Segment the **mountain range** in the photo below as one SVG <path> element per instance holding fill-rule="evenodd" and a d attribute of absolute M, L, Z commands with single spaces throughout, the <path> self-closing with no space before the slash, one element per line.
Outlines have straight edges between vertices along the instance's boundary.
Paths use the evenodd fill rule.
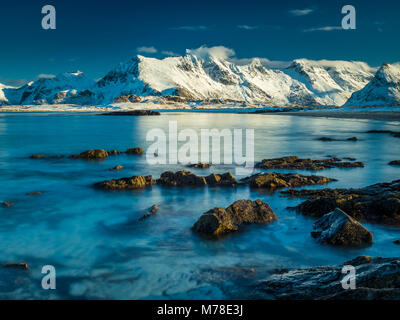
<path fill-rule="evenodd" d="M 280 68 L 272 68 L 265 65 L 261 59 L 253 59 L 249 64 L 213 56 L 201 57 L 189 52 L 184 56 L 160 59 L 145 57 L 139 55 L 117 66 L 98 81 L 90 80 L 80 71 L 63 74 L 30 82 L 20 87 L 12 87 L 0 84 L 0 105 L 60 104 L 103 105 L 120 102 L 139 102 L 151 97 L 159 101 L 179 102 L 196 101 L 211 102 L 216 100 L 222 103 L 229 102 L 270 105 L 302 105 L 306 106 L 323 105 L 337 106 L 394 105 L 400 105 L 400 64 L 384 64 L 379 68 L 374 68 L 363 62 L 296 59 L 287 66 Z"/>

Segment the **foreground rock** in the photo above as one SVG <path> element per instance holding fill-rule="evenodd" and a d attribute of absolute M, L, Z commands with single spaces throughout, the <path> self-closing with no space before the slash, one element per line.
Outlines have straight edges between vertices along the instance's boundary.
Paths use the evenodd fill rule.
<path fill-rule="evenodd" d="M 140 189 L 152 186 L 155 182 L 156 181 L 152 179 L 152 176 L 131 176 L 133 177 L 125 178 L 109 180 L 108 180 L 94 184 L 95 187 L 100 188 L 107 190 L 123 190 L 136 189 Z"/>
<path fill-rule="evenodd" d="M 157 180 L 157 183 L 166 186 L 180 187 L 185 186 L 203 186 L 207 185 L 214 186 L 235 186 L 237 183 L 234 176 L 229 172 L 222 174 L 212 174 L 206 177 L 198 176 L 193 173 L 189 171 L 183 170 L 175 173 L 171 171 L 168 171 L 161 174 L 160 179 Z"/>
<path fill-rule="evenodd" d="M 154 205 L 150 208 L 149 212 L 144 215 L 137 220 L 140 221 L 141 221 L 148 218 L 149 217 L 153 215 L 158 211 L 159 207 L 158 205 Z"/>
<path fill-rule="evenodd" d="M 400 166 L 400 160 L 395 160 L 390 162 L 389 161 L 389 165 Z"/>
<path fill-rule="evenodd" d="M 248 183 L 251 187 L 256 188 L 261 188 L 271 190 L 273 190 L 290 187 L 295 188 L 303 186 L 314 185 L 323 185 L 333 181 L 337 181 L 337 180 L 315 175 L 307 176 L 298 174 L 294 174 L 288 173 L 289 174 L 281 173 L 270 172 L 264 173 L 256 174 L 252 176 L 242 179 L 242 181 Z"/>
<path fill-rule="evenodd" d="M 308 158 L 302 159 L 296 156 L 289 156 L 287 157 L 278 158 L 270 159 L 265 159 L 256 165 L 257 168 L 266 169 L 280 169 L 299 170 L 299 169 L 316 171 L 335 167 L 342 168 L 347 168 L 364 167 L 364 162 L 342 162 L 342 160 L 338 158 L 333 158 L 326 160 L 313 160 Z"/>
<path fill-rule="evenodd" d="M 197 222 L 193 225 L 192 230 L 199 234 L 211 237 L 218 237 L 236 231 L 238 231 L 243 224 L 267 224 L 278 219 L 277 217 L 269 205 L 259 200 L 254 201 L 246 200 L 240 200 L 235 202 L 226 208 L 215 208 L 210 210 L 202 215 Z"/>
<path fill-rule="evenodd" d="M 150 110 L 134 110 L 132 111 L 119 111 L 104 113 L 100 114 L 103 115 L 122 116 L 152 116 L 161 115 L 161 113 L 156 111 Z"/>
<path fill-rule="evenodd" d="M 94 150 L 90 150 L 83 152 L 79 154 L 74 154 L 70 156 L 68 158 L 75 159 L 95 160 L 99 160 L 107 158 L 108 156 L 121 154 L 118 150 L 106 151 L 103 149 L 96 149 Z"/>
<path fill-rule="evenodd" d="M 400 299 L 400 258 L 374 258 L 366 256 L 361 256 L 337 266 L 325 266 L 302 269 L 292 270 L 285 272 L 280 272 L 272 275 L 264 281 L 261 282 L 257 288 L 259 292 L 268 297 L 285 300 L 391 300 Z M 341 281 L 348 282 L 343 278 L 347 275 L 342 273 L 342 269 L 344 265 L 350 265 L 355 267 L 356 275 L 356 290 L 347 290 L 343 289 Z"/>
<path fill-rule="evenodd" d="M 336 208 L 340 208 L 352 217 L 358 220 L 364 220 L 374 223 L 378 223 L 394 225 L 400 225 L 400 180 L 396 180 L 389 183 L 381 183 L 358 189 L 332 189 L 310 190 L 291 190 L 283 191 L 282 194 L 288 195 L 294 197 L 304 197 L 309 199 L 294 208 L 305 215 L 315 217 L 322 217 L 323 215 L 332 211 Z"/>
<path fill-rule="evenodd" d="M 314 227 L 315 231 L 311 233 L 312 236 L 322 243 L 337 246 L 360 246 L 373 244 L 373 234 L 367 229 L 340 209 L 336 208 L 334 211 L 325 215 L 314 223 Z"/>

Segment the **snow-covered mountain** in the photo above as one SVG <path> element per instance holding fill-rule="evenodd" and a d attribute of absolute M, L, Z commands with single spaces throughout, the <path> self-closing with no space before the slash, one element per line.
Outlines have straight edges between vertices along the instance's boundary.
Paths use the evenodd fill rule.
<path fill-rule="evenodd" d="M 9 90 L 7 97 L 9 104 L 19 104 L 23 105 L 30 104 L 52 104 L 63 103 L 65 102 L 86 88 L 91 87 L 95 84 L 95 81 L 88 79 L 82 72 L 78 71 L 76 72 L 71 72 L 60 74 L 54 77 L 44 78 L 40 78 L 39 80 L 30 82 L 19 88 L 12 91 Z"/>
<path fill-rule="evenodd" d="M 11 104 L 45 104 L 65 103 L 102 105 L 120 101 L 140 101 L 150 96 L 173 101 L 183 101 L 194 100 L 209 101 L 213 99 L 271 105 L 334 105 L 339 106 L 359 96 L 355 92 L 362 92 L 371 86 L 370 91 L 385 86 L 380 79 L 386 79 L 387 91 L 382 91 L 382 101 L 394 101 L 390 97 L 398 97 L 398 82 L 400 78 L 397 65 L 387 72 L 373 68 L 362 62 L 336 61 L 316 61 L 304 59 L 295 60 L 286 68 L 269 68 L 259 59 L 254 59 L 249 63 L 243 64 L 238 61 L 211 55 L 201 57 L 189 51 L 185 56 L 160 59 L 150 58 L 139 55 L 117 66 L 97 82 L 90 81 L 80 72 L 62 74 L 52 78 L 41 79 L 27 84 L 17 89 L 0 90 L 0 102 Z"/>
<path fill-rule="evenodd" d="M 12 92 L 17 88 L 9 86 L 0 83 L 0 106 L 9 104 L 8 96 L 10 95 L 10 92 Z"/>
<path fill-rule="evenodd" d="M 362 89 L 352 94 L 351 98 L 347 101 L 346 106 L 351 106 L 358 105 L 356 106 L 375 105 L 400 105 L 400 64 L 390 64 L 384 63 L 379 69 L 372 80 Z"/>

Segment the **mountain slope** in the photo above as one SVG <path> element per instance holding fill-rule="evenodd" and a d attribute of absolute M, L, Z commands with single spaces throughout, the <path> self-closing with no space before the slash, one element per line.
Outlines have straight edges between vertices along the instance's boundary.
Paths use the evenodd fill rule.
<path fill-rule="evenodd" d="M 345 106 L 352 106 L 356 105 L 360 106 L 373 105 L 400 105 L 400 64 L 390 64 L 384 63 L 379 69 L 372 80 L 362 89 L 353 93 L 350 99 L 346 102 Z"/>

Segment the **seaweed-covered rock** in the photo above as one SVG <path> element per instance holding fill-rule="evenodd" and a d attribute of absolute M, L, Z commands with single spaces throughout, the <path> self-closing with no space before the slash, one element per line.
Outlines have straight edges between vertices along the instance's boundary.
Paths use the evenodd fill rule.
<path fill-rule="evenodd" d="M 254 201 L 246 200 L 238 200 L 226 208 L 215 208 L 210 210 L 202 215 L 197 222 L 193 225 L 192 230 L 199 234 L 211 237 L 218 237 L 238 230 L 242 224 L 267 224 L 278 219 L 277 217 L 269 205 L 259 200 Z"/>
<path fill-rule="evenodd" d="M 347 168 L 364 167 L 364 162 L 342 162 L 342 160 L 337 158 L 333 158 L 325 160 L 313 160 L 308 158 L 302 159 L 296 156 L 289 156 L 287 157 L 278 158 L 270 159 L 265 159 L 255 165 L 257 168 L 266 169 L 278 169 L 299 170 L 301 169 L 314 171 L 337 167 L 342 168 Z"/>
<path fill-rule="evenodd" d="M 321 176 L 312 175 L 308 176 L 304 175 L 287 173 L 288 174 L 282 173 L 269 172 L 267 173 L 259 173 L 243 179 L 241 180 L 247 183 L 254 188 L 261 188 L 271 190 L 281 189 L 282 188 L 293 187 L 293 188 L 310 185 L 322 185 L 337 180 Z"/>
<path fill-rule="evenodd" d="M 366 256 L 362 256 L 346 262 L 341 265 L 315 267 L 303 269 L 296 269 L 283 273 L 274 273 L 256 287 L 262 298 L 263 297 L 273 298 L 283 300 L 387 300 L 400 299 L 400 258 L 375 258 Z M 344 278 L 347 274 L 342 272 L 344 265 L 349 265 L 355 267 L 356 277 L 356 289 L 344 289 L 341 282 L 348 283 Z"/>
<path fill-rule="evenodd" d="M 117 179 L 102 181 L 104 182 L 99 182 L 94 184 L 95 187 L 100 188 L 107 190 L 117 190 L 136 189 L 140 189 L 152 186 L 155 182 L 152 178 L 152 176 L 131 176 L 133 177 Z"/>
<path fill-rule="evenodd" d="M 339 208 L 355 219 L 369 221 L 369 222 L 396 225 L 400 225 L 400 180 L 396 180 L 389 183 L 380 183 L 370 186 L 358 189 L 332 189 L 310 190 L 291 190 L 283 191 L 282 194 L 288 195 L 294 197 L 304 197 L 309 199 L 295 207 L 295 209 L 305 215 L 315 217 L 322 217 L 323 215 L 332 211 L 336 208 Z"/>
<path fill-rule="evenodd" d="M 323 216 L 314 223 L 314 227 L 315 231 L 311 233 L 314 238 L 323 243 L 338 246 L 359 246 L 372 244 L 373 240 L 373 234 L 367 229 L 340 209 L 336 208 L 335 210 Z"/>

